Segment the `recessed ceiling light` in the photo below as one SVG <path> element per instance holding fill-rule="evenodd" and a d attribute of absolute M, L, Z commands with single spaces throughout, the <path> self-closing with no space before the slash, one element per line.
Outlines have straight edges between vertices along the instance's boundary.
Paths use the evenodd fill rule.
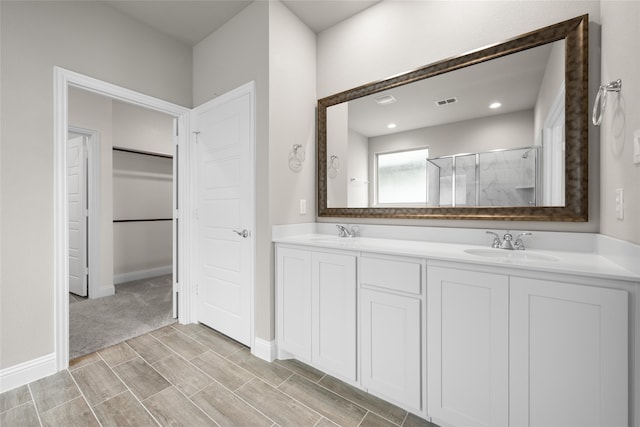
<path fill-rule="evenodd" d="M 390 129 L 396 128 L 397 125 L 395 123 L 391 123 L 386 126 Z"/>
<path fill-rule="evenodd" d="M 391 95 L 384 95 L 377 98 L 375 98 L 376 103 L 383 105 L 390 104 L 396 102 L 396 99 Z"/>
<path fill-rule="evenodd" d="M 502 104 L 499 102 L 494 102 L 489 105 L 489 108 L 493 109 L 497 109 L 497 108 L 501 107 Z"/>

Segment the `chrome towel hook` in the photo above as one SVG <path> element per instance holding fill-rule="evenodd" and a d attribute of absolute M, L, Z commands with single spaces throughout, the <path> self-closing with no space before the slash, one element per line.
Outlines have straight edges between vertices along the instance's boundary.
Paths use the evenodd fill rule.
<path fill-rule="evenodd" d="M 594 104 L 593 112 L 592 117 L 592 121 L 595 126 L 600 126 L 602 119 L 603 114 L 606 104 L 607 92 L 621 92 L 621 78 L 606 85 L 600 85 L 597 94 Z"/>

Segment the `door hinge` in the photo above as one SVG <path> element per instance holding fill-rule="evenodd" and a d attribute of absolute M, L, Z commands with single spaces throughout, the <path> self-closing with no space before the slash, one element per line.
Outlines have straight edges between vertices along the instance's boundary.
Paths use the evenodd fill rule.
<path fill-rule="evenodd" d="M 176 319 L 179 319 L 179 293 L 177 290 L 175 293 L 175 303 Z"/>
<path fill-rule="evenodd" d="M 194 216 L 197 221 L 199 218 L 199 214 L 198 209 L 194 209 Z"/>
<path fill-rule="evenodd" d="M 198 136 L 200 133 L 200 131 L 195 131 L 191 132 L 195 135 L 195 142 L 197 145 L 198 141 Z"/>
<path fill-rule="evenodd" d="M 199 285 L 197 282 L 195 286 L 196 295 L 199 295 Z"/>

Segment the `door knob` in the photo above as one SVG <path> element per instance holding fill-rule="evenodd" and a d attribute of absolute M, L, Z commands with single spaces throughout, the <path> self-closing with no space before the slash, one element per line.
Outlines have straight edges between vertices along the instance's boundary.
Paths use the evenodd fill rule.
<path fill-rule="evenodd" d="M 239 230 L 235 230 L 234 228 L 233 232 L 244 238 L 247 238 L 249 235 L 250 234 L 248 230 L 247 229 Z"/>

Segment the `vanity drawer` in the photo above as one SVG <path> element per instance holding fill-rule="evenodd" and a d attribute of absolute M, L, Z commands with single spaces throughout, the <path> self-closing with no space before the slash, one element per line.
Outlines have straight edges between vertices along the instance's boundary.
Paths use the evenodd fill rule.
<path fill-rule="evenodd" d="M 403 292 L 421 294 L 422 272 L 422 262 L 416 259 L 412 259 L 391 257 L 376 257 L 363 255 L 360 260 L 360 284 L 366 286 L 373 286 L 395 290 Z"/>

